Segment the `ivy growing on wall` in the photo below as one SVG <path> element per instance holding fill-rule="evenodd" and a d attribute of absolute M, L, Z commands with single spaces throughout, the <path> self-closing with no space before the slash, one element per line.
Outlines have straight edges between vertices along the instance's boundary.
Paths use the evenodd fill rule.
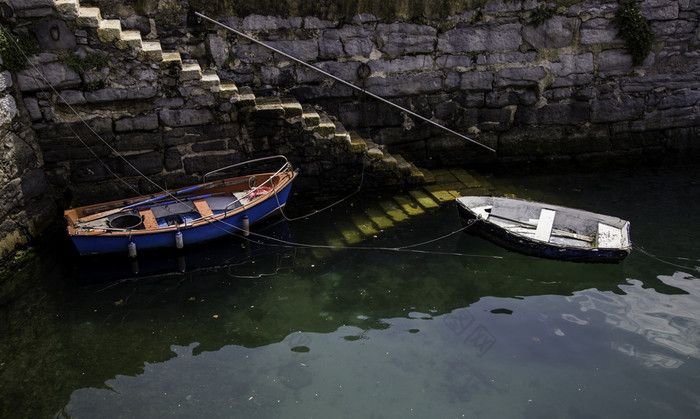
<path fill-rule="evenodd" d="M 534 27 L 538 27 L 548 20 L 555 16 L 556 12 L 556 8 L 549 6 L 545 3 L 534 9 L 531 14 L 530 18 L 530 22 Z"/>
<path fill-rule="evenodd" d="M 20 33 L 15 35 L 8 31 L 3 25 L 0 29 L 0 54 L 2 57 L 3 66 L 10 71 L 18 71 L 24 69 L 26 65 L 27 57 L 38 52 L 38 45 L 36 40 L 30 33 Z"/>
<path fill-rule="evenodd" d="M 632 57 L 632 62 L 635 66 L 641 64 L 651 51 L 654 34 L 647 19 L 643 17 L 633 3 L 628 3 L 620 6 L 616 12 L 614 20 L 613 20 L 619 31 L 618 34 L 625 42 L 626 47 Z"/>

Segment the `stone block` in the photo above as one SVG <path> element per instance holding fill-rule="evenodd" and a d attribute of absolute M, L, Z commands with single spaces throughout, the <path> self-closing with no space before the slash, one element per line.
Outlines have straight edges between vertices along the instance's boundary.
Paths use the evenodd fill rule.
<path fill-rule="evenodd" d="M 679 2 L 675 0 L 645 0 L 640 5 L 640 14 L 649 20 L 655 21 L 664 20 L 676 20 L 679 16 Z"/>
<path fill-rule="evenodd" d="M 181 155 L 179 151 L 176 147 L 172 147 L 165 150 L 164 159 L 164 166 L 166 170 L 171 171 L 178 170 L 182 168 L 182 164 Z"/>
<path fill-rule="evenodd" d="M 398 74 L 385 77 L 370 77 L 366 82 L 367 89 L 373 93 L 382 97 L 388 97 L 410 95 L 417 95 L 438 92 L 442 90 L 442 73 L 438 72 L 429 72 L 431 73 L 411 74 Z"/>
<path fill-rule="evenodd" d="M 505 68 L 497 72 L 495 76 L 494 83 L 496 86 L 503 87 L 530 87 L 537 86 L 539 83 L 547 74 L 546 70 L 542 66 L 536 67 Z"/>
<path fill-rule="evenodd" d="M 434 66 L 434 62 L 431 56 L 423 55 L 413 56 L 401 57 L 391 60 L 387 60 L 383 59 L 371 61 L 368 63 L 372 73 L 377 73 L 386 74 L 419 70 L 426 71 L 432 70 Z"/>
<path fill-rule="evenodd" d="M 157 97 L 160 93 L 159 87 L 155 86 L 142 86 L 138 87 L 127 88 L 127 100 L 138 100 L 151 99 Z"/>
<path fill-rule="evenodd" d="M 496 108 L 514 105 L 527 106 L 533 106 L 537 101 L 537 93 L 531 90 L 505 91 L 498 90 L 486 93 L 485 98 L 485 106 Z"/>
<path fill-rule="evenodd" d="M 494 85 L 494 74 L 490 71 L 471 71 L 461 74 L 461 80 L 460 87 L 462 90 L 481 91 L 491 90 Z"/>
<path fill-rule="evenodd" d="M 514 116 L 515 123 L 530 125 L 577 125 L 584 124 L 589 121 L 590 108 L 588 103 L 584 102 L 574 102 L 570 103 L 560 103 L 550 104 L 540 108 L 524 107 L 519 107 Z"/>
<path fill-rule="evenodd" d="M 149 131 L 158 129 L 159 123 L 157 114 L 152 114 L 150 115 L 140 116 L 132 118 L 123 118 L 116 121 L 114 125 L 116 132 L 141 131 Z"/>
<path fill-rule="evenodd" d="M 27 110 L 32 121 L 36 121 L 41 120 L 43 116 L 39 107 L 37 99 L 33 97 L 24 98 L 24 103 Z"/>
<path fill-rule="evenodd" d="M 100 9 L 95 7 L 80 7 L 76 19 L 76 25 L 81 28 L 98 28 L 99 24 L 102 19 Z"/>
<path fill-rule="evenodd" d="M 59 104 L 66 103 L 70 105 L 81 105 L 87 103 L 86 99 L 83 92 L 78 90 L 64 90 L 60 92 L 59 91 L 60 97 L 57 103 Z"/>
<path fill-rule="evenodd" d="M 1 97 L 0 98 L 0 126 L 10 124 L 14 118 L 18 115 L 18 112 L 15 99 L 12 95 L 6 95 Z"/>
<path fill-rule="evenodd" d="M 87 102 L 92 103 L 97 103 L 112 102 L 116 101 L 125 100 L 128 98 L 128 89 L 114 88 L 106 88 L 91 92 L 85 92 L 84 96 Z"/>
<path fill-rule="evenodd" d="M 624 43 L 622 39 L 618 37 L 618 30 L 613 24 L 612 19 L 600 18 L 593 18 L 582 23 L 580 30 L 581 44 L 585 45 L 604 44 L 619 44 Z"/>
<path fill-rule="evenodd" d="M 322 32 L 319 38 L 319 44 L 320 58 L 324 59 L 328 58 L 332 59 L 342 57 L 345 55 L 342 44 L 339 31 L 335 29 L 331 30 L 327 30 Z"/>
<path fill-rule="evenodd" d="M 275 31 L 281 29 L 297 29 L 301 28 L 303 20 L 301 17 L 296 17 L 284 18 L 277 16 L 248 15 L 243 20 L 241 26 L 243 30 L 250 31 Z"/>
<path fill-rule="evenodd" d="M 599 53 L 598 60 L 598 67 L 597 72 L 599 77 L 604 77 L 626 73 L 633 71 L 632 59 L 625 49 L 616 49 L 612 50 L 606 50 Z"/>
<path fill-rule="evenodd" d="M 79 4 L 78 0 L 54 0 L 54 7 L 58 14 L 62 19 L 69 20 L 74 20 L 77 18 L 79 11 Z"/>
<path fill-rule="evenodd" d="M 78 87 L 82 82 L 80 75 L 59 61 L 43 63 L 35 63 L 43 77 L 37 77 L 36 73 L 34 68 L 27 68 L 16 73 L 18 85 L 21 91 L 28 92 L 42 90 L 47 90 L 51 87 L 58 89 L 67 89 Z"/>
<path fill-rule="evenodd" d="M 130 47 L 137 49 L 142 49 L 143 45 L 142 37 L 140 32 L 136 30 L 131 30 L 127 31 L 122 31 L 119 38 L 116 41 L 116 45 L 119 50 L 124 50 Z"/>
<path fill-rule="evenodd" d="M 444 53 L 464 53 L 482 51 L 501 51 L 518 50 L 521 42 L 521 31 L 522 25 L 517 23 L 482 26 L 476 27 L 468 25 L 450 30 L 446 32 L 438 37 L 438 50 Z"/>
<path fill-rule="evenodd" d="M 69 30 L 65 22 L 61 20 L 51 19 L 39 23 L 34 30 L 34 33 L 41 48 L 45 50 L 70 49 L 75 48 L 76 44 L 76 38 L 73 32 Z"/>
<path fill-rule="evenodd" d="M 128 133 L 123 133 L 115 136 L 114 147 L 119 151 L 150 151 L 156 149 L 161 149 L 163 142 L 161 134 L 157 132 L 151 133 L 136 133 L 130 132 Z"/>
<path fill-rule="evenodd" d="M 486 55 L 480 54 L 477 64 L 482 65 L 484 64 L 489 65 L 500 65 L 519 64 L 521 65 L 525 63 L 534 62 L 537 56 L 536 52 L 532 51 L 524 53 L 517 51 L 510 51 L 512 52 L 496 53 L 487 53 Z"/>
<path fill-rule="evenodd" d="M 221 139 L 217 139 L 219 140 L 214 140 L 202 142 L 193 143 L 191 146 L 192 151 L 198 153 L 210 151 L 217 151 L 226 150 L 228 144 L 227 140 Z"/>
<path fill-rule="evenodd" d="M 319 54 L 319 42 L 315 39 L 307 39 L 305 40 L 291 40 L 271 41 L 265 42 L 270 46 L 292 56 L 305 62 L 317 61 Z M 275 61 L 282 61 L 287 60 L 286 58 L 278 57 Z"/>
<path fill-rule="evenodd" d="M 435 43 L 437 35 L 437 30 L 430 26 L 401 23 L 395 23 L 391 24 L 377 24 L 377 30 L 379 50 L 390 55 L 415 54 L 425 54 L 433 53 L 435 49 Z"/>
<path fill-rule="evenodd" d="M 162 123 L 167 126 L 172 127 L 192 126 L 210 124 L 216 121 L 213 114 L 209 109 L 184 109 L 182 110 L 164 110 L 159 112 L 159 117 Z"/>
<path fill-rule="evenodd" d="M 339 29 L 324 30 L 321 34 L 318 44 L 321 58 L 336 58 L 346 56 L 355 56 L 368 57 L 372 51 L 373 43 L 371 39 L 373 33 L 360 26 L 346 25 Z"/>
<path fill-rule="evenodd" d="M 590 118 L 591 122 L 596 123 L 614 122 L 639 119 L 643 116 L 645 108 L 645 99 L 632 97 L 627 95 L 616 97 L 603 97 L 591 103 L 591 113 Z"/>
<path fill-rule="evenodd" d="M 219 67 L 223 66 L 224 62 L 228 59 L 229 55 L 228 49 L 228 45 L 224 38 L 220 35 L 213 33 L 209 33 L 206 38 L 206 43 L 209 53 L 215 64 Z"/>
<path fill-rule="evenodd" d="M 122 33 L 121 23 L 119 19 L 106 19 L 100 21 L 97 30 L 97 34 L 100 41 L 106 43 L 110 43 L 120 38 Z"/>
<path fill-rule="evenodd" d="M 559 62 L 551 62 L 550 67 L 551 73 L 560 77 L 567 77 L 572 74 L 579 73 L 593 74 L 595 69 L 594 66 L 593 54 L 591 52 L 577 55 L 563 54 L 559 54 Z"/>
<path fill-rule="evenodd" d="M 535 49 L 554 48 L 564 48 L 570 46 L 573 40 L 574 34 L 578 32 L 581 23 L 579 19 L 575 18 L 568 18 L 564 16 L 557 15 L 549 19 L 539 26 L 527 25 L 523 27 L 523 41 L 530 45 Z"/>
<path fill-rule="evenodd" d="M 139 60 L 144 61 L 150 61 L 159 62 L 163 60 L 163 54 L 162 47 L 159 41 L 144 41 L 142 44 L 142 48 L 141 52 L 138 57 Z"/>

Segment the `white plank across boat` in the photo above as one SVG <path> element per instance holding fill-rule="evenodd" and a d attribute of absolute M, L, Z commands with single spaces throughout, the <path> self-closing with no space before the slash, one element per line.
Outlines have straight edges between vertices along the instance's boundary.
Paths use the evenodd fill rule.
<path fill-rule="evenodd" d="M 622 241 L 622 237 L 621 230 L 619 229 L 603 223 L 598 223 L 597 245 L 598 247 L 607 248 L 616 248 L 620 247 Z"/>
<path fill-rule="evenodd" d="M 535 239 L 543 241 L 548 242 L 550 238 L 556 213 L 557 212 L 549 209 L 542 209 L 540 215 L 535 234 Z"/>

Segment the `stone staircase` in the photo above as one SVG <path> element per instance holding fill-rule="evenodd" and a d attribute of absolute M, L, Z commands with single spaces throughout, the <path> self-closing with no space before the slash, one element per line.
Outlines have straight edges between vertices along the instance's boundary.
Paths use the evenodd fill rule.
<path fill-rule="evenodd" d="M 294 97 L 257 97 L 249 87 L 245 86 L 239 88 L 233 81 L 221 80 L 214 70 L 204 71 L 196 61 L 183 59 L 178 51 L 163 51 L 160 40 L 143 40 L 139 31 L 123 30 L 119 19 L 102 19 L 100 9 L 95 7 L 82 7 L 78 0 L 54 0 L 54 11 L 64 20 L 75 20 L 76 27 L 86 30 L 94 30 L 101 42 L 114 45 L 118 50 L 133 51 L 136 55 L 136 59 L 142 62 L 159 64 L 161 68 L 171 68 L 177 72 L 179 82 L 184 86 L 196 86 L 216 94 L 220 98 L 236 104 L 239 109 L 254 114 L 280 117 L 292 123 L 300 122 L 304 129 L 312 132 L 318 146 L 331 142 L 345 146 L 348 153 L 365 155 L 368 159 L 370 168 L 397 177 L 389 184 L 416 185 L 425 183 L 425 174 L 412 163 L 408 162 L 401 155 L 392 155 L 383 147 L 353 132 L 349 132 L 338 121 L 312 106 L 300 104 Z"/>
<path fill-rule="evenodd" d="M 325 231 L 326 245 L 333 248 L 315 248 L 312 252 L 315 258 L 322 259 L 328 256 L 334 250 L 338 250 L 348 246 L 356 246 L 367 240 L 378 238 L 386 230 L 404 223 L 408 224 L 413 220 L 428 213 L 441 205 L 450 204 L 457 198 L 461 196 L 472 195 L 493 194 L 502 192 L 501 188 L 491 184 L 489 180 L 479 175 L 470 174 L 467 170 L 460 168 L 440 169 L 431 172 L 424 170 L 426 178 L 426 184 L 379 199 L 376 203 L 370 205 L 352 214 L 344 221 L 337 223 L 335 231 Z"/>

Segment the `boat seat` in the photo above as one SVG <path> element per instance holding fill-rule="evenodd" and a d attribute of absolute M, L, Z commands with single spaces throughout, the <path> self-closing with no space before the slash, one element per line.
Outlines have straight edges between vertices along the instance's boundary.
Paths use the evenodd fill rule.
<path fill-rule="evenodd" d="M 241 206 L 241 204 L 235 196 L 226 196 L 224 197 L 212 197 L 206 198 L 206 202 L 207 202 L 212 211 L 228 211 L 232 210 Z"/>
<path fill-rule="evenodd" d="M 204 217 L 213 215 L 213 212 L 208 203 L 203 199 L 198 199 L 191 202 L 195 203 L 194 204 L 197 210 L 203 218 Z"/>
<path fill-rule="evenodd" d="M 552 232 L 554 219 L 557 212 L 549 209 L 542 209 L 535 233 L 535 239 L 538 240 L 548 242 L 550 238 Z"/>
<path fill-rule="evenodd" d="M 195 211 L 194 206 L 189 202 L 182 201 L 184 202 L 179 202 L 170 204 L 153 206 L 151 209 L 156 219 L 176 214 L 186 213 Z"/>
<path fill-rule="evenodd" d="M 603 223 L 598 223 L 597 246 L 603 248 L 620 248 L 622 241 L 622 233 L 620 229 Z"/>
<path fill-rule="evenodd" d="M 153 211 L 150 209 L 144 209 L 139 211 L 139 215 L 143 218 L 143 226 L 147 229 L 155 229 L 159 228 L 159 226 L 154 215 Z"/>

